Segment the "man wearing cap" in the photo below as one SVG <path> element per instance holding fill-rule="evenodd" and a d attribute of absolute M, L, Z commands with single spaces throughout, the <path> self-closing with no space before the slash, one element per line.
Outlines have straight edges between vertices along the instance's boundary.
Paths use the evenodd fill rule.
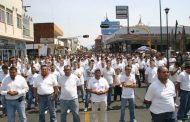
<path fill-rule="evenodd" d="M 180 73 L 177 79 L 177 83 L 176 86 L 180 94 L 180 103 L 179 108 L 177 114 L 177 119 L 180 120 L 187 119 L 188 117 L 187 113 L 189 112 L 190 106 L 190 61 L 185 61 L 183 64 L 184 69 L 183 72 Z"/>
<path fill-rule="evenodd" d="M 107 119 L 107 94 L 109 87 L 109 85 L 107 81 L 102 76 L 101 78 L 101 73 L 100 69 L 96 69 L 95 72 L 95 77 L 91 78 L 88 83 L 87 88 L 87 89 L 91 94 L 91 101 L 92 111 L 91 122 L 97 122 L 98 116 L 98 108 L 100 108 L 100 112 L 99 113 L 100 117 L 99 122 L 108 122 Z"/>

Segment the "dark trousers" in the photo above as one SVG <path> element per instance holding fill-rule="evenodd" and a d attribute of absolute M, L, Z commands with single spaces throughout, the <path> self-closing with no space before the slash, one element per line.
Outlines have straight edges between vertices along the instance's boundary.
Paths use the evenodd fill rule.
<path fill-rule="evenodd" d="M 118 94 L 120 97 L 120 101 L 121 99 L 122 87 L 118 86 L 115 86 L 114 89 L 114 101 L 118 100 L 117 99 Z"/>
<path fill-rule="evenodd" d="M 157 114 L 155 114 L 151 112 L 151 114 L 153 122 L 176 122 L 176 117 L 175 112 L 168 112 Z"/>
<path fill-rule="evenodd" d="M 143 83 L 145 79 L 145 69 L 139 69 L 140 76 L 140 80 L 141 78 Z"/>

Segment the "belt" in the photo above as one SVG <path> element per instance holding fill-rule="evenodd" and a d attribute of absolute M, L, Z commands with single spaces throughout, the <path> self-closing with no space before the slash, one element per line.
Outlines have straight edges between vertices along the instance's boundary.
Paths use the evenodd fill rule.
<path fill-rule="evenodd" d="M 51 96 L 53 93 L 49 94 L 42 94 L 44 95 L 37 94 L 40 96 Z"/>
<path fill-rule="evenodd" d="M 26 97 L 22 96 L 16 99 L 5 99 L 8 101 L 16 101 L 20 102 L 24 100 L 24 98 Z"/>

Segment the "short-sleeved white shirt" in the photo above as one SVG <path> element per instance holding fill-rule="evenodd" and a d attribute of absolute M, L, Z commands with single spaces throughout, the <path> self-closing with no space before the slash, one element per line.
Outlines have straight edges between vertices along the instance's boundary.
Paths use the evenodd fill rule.
<path fill-rule="evenodd" d="M 72 74 L 69 76 L 62 75 L 58 80 L 58 83 L 61 88 L 61 92 L 60 99 L 67 100 L 72 100 L 78 98 L 77 90 L 77 86 L 80 85 L 80 80 L 76 75 Z"/>
<path fill-rule="evenodd" d="M 54 92 L 54 88 L 52 87 L 57 86 L 58 86 L 57 80 L 55 78 L 52 74 L 49 74 L 47 77 L 43 78 L 42 75 L 38 75 L 34 80 L 33 87 L 36 88 L 37 88 L 37 92 L 39 95 L 43 95 L 52 94 Z"/>
<path fill-rule="evenodd" d="M 109 85 L 105 78 L 102 78 L 102 77 L 98 80 L 94 77 L 90 79 L 87 86 L 87 89 L 97 90 L 101 90 L 99 91 L 104 90 L 107 88 L 109 88 Z M 94 102 L 100 102 L 105 101 L 106 103 L 107 99 L 107 94 L 97 95 L 92 93 L 91 96 L 91 101 Z"/>
<path fill-rule="evenodd" d="M 175 91 L 175 87 L 173 83 L 168 79 L 167 83 L 165 84 L 167 85 L 162 84 L 158 79 L 150 85 L 147 92 L 145 96 L 145 100 L 153 102 L 152 103 L 150 107 L 150 111 L 154 113 L 154 114 L 158 114 L 167 112 L 171 112 L 175 111 L 174 98 L 176 96 Z"/>
<path fill-rule="evenodd" d="M 40 74 L 35 73 L 35 74 L 30 73 L 27 77 L 26 80 L 29 84 L 29 85 L 33 85 L 34 79 Z"/>
<path fill-rule="evenodd" d="M 180 68 L 172 77 L 171 74 L 169 78 L 172 82 L 176 83 L 177 79 L 177 78 L 179 75 L 181 71 Z M 173 65 L 172 64 L 169 68 L 169 71 L 173 72 L 177 70 L 177 68 Z"/>
<path fill-rule="evenodd" d="M 107 80 L 108 84 L 112 84 L 113 82 L 113 75 L 115 75 L 115 71 L 111 66 L 109 70 L 106 69 L 108 68 L 104 68 L 102 72 L 104 78 Z"/>
<path fill-rule="evenodd" d="M 122 96 L 120 97 L 125 98 L 134 98 L 135 97 L 134 92 L 134 88 L 123 87 L 122 92 Z M 121 83 L 125 82 L 130 83 L 136 83 L 136 80 L 134 75 L 132 74 L 131 73 L 128 77 L 126 74 L 123 74 L 121 77 Z"/>
<path fill-rule="evenodd" d="M 145 75 L 148 75 L 148 83 L 151 83 L 157 79 L 157 67 L 151 68 L 153 67 L 148 67 L 145 71 Z"/>
<path fill-rule="evenodd" d="M 181 90 L 190 91 L 190 74 L 186 73 L 185 69 L 184 71 L 180 73 L 177 79 L 177 82 L 180 82 L 180 88 Z"/>
<path fill-rule="evenodd" d="M 81 66 L 81 68 L 76 68 L 78 69 L 73 70 L 73 74 L 77 76 L 77 78 L 79 74 L 80 75 L 80 79 L 79 77 L 80 81 L 80 85 L 84 85 L 84 70 Z"/>

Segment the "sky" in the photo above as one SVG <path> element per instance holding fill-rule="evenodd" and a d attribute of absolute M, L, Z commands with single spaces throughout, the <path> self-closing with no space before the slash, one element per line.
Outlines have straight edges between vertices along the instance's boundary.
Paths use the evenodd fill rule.
<path fill-rule="evenodd" d="M 40 23 L 53 22 L 64 31 L 64 37 L 72 37 L 81 36 L 79 38 L 80 44 L 87 47 L 91 47 L 95 43 L 94 41 L 98 35 L 101 35 L 101 30 L 100 26 L 102 20 L 103 22 L 107 16 L 110 21 L 120 21 L 122 26 L 127 26 L 127 19 L 116 19 L 116 13 L 115 6 L 129 6 L 129 25 L 132 26 L 136 25 L 141 17 L 142 22 L 146 25 L 151 26 L 160 26 L 160 15 L 159 0 L 23 0 L 25 5 L 32 6 L 28 9 L 27 7 L 28 13 L 33 19 L 33 23 Z M 189 6 L 190 4 L 190 0 L 161 0 L 162 25 L 166 27 L 166 15 L 164 9 L 166 8 L 170 8 L 168 15 L 168 26 L 175 26 L 176 19 L 180 25 L 190 26 L 190 10 Z M 82 38 L 82 35 L 89 35 L 89 38 Z"/>

